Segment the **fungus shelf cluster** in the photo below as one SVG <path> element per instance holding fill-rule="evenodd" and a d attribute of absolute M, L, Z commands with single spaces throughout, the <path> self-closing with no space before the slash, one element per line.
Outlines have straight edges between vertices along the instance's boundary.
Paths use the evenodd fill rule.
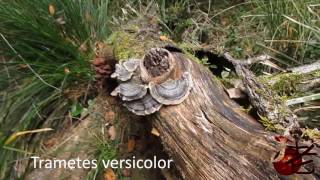
<path fill-rule="evenodd" d="M 163 48 L 152 48 L 144 57 L 143 59 L 129 59 L 125 61 L 120 61 L 116 66 L 115 72 L 110 76 L 118 80 L 119 84 L 110 95 L 120 97 L 124 103 L 123 104 L 128 110 L 138 115 L 149 115 L 159 110 L 164 105 L 174 105 L 182 103 L 188 96 L 192 88 L 192 79 L 191 75 L 188 71 L 182 72 L 180 76 L 176 76 L 178 69 L 177 63 L 173 55 L 167 50 Z"/>

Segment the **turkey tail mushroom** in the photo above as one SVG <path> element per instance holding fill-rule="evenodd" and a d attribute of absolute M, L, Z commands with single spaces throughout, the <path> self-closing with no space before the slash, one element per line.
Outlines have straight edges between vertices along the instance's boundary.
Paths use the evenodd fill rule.
<path fill-rule="evenodd" d="M 188 96 L 191 90 L 193 84 L 191 75 L 187 70 L 182 75 L 179 73 L 178 77 L 176 72 L 181 72 L 181 69 L 178 68 L 178 64 L 174 58 L 174 55 L 166 49 L 162 48 L 152 48 L 144 57 L 142 60 L 136 59 L 130 59 L 122 63 L 116 64 L 116 69 L 111 77 L 119 79 L 119 86 L 110 94 L 113 96 L 119 96 L 124 102 L 124 106 L 130 111 L 137 115 L 148 115 L 156 112 L 164 105 L 174 105 L 182 103 Z"/>
<path fill-rule="evenodd" d="M 121 81 L 126 81 L 130 79 L 131 79 L 132 76 L 134 71 L 136 70 L 139 65 L 140 60 L 136 59 L 130 59 L 122 63 L 116 64 L 116 68 L 114 73 L 110 76 L 113 78 L 116 78 Z"/>
<path fill-rule="evenodd" d="M 111 76 L 112 78 L 116 78 L 121 81 L 126 81 L 130 79 L 131 79 L 131 78 L 133 74 L 133 72 L 131 72 L 125 69 L 125 67 L 121 64 L 116 64 L 115 71 Z"/>
<path fill-rule="evenodd" d="M 188 96 L 193 85 L 192 80 L 190 73 L 186 72 L 185 72 L 181 78 L 176 80 L 172 80 L 172 79 L 168 80 L 161 84 L 156 84 L 151 82 L 149 85 L 150 91 L 151 96 L 155 99 L 162 104 L 169 105 L 174 105 L 182 103 Z"/>
<path fill-rule="evenodd" d="M 127 109 L 137 115 L 139 115 L 143 116 L 151 114 L 157 111 L 161 108 L 162 104 L 161 104 L 154 99 L 153 99 L 151 95 L 147 94 L 147 95 L 143 97 L 144 98 L 138 100 L 125 102 L 124 105 Z"/>
<path fill-rule="evenodd" d="M 127 71 L 132 72 L 133 72 L 137 69 L 140 64 L 140 59 L 130 59 L 128 60 L 124 62 L 123 61 L 123 65 Z"/>
<path fill-rule="evenodd" d="M 119 95 L 122 99 L 124 101 L 130 101 L 140 99 L 147 94 L 147 86 L 141 84 L 137 84 L 132 82 L 124 82 L 126 83 L 121 83 L 111 94 L 112 96 L 116 96 Z"/>

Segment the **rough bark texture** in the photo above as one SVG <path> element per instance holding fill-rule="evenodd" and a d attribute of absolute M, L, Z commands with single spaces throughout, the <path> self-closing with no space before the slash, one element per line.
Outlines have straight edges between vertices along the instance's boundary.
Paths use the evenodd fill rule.
<path fill-rule="evenodd" d="M 167 151 L 174 160 L 180 171 L 185 179 L 278 179 L 276 172 L 273 170 L 271 160 L 276 150 L 266 138 L 267 136 L 263 134 L 261 126 L 251 118 L 241 111 L 241 108 L 232 102 L 225 93 L 221 85 L 210 73 L 207 69 L 188 59 L 179 53 L 175 53 L 176 58 L 184 64 L 188 61 L 192 62 L 191 73 L 193 77 L 194 85 L 193 89 L 188 98 L 183 103 L 176 106 L 170 106 L 162 108 L 160 112 L 148 118 L 154 121 L 154 125 L 160 132 L 162 141 Z"/>
<path fill-rule="evenodd" d="M 182 104 L 175 106 L 169 106 L 161 109 L 160 112 L 147 118 L 154 121 L 154 126 L 160 131 L 161 139 L 166 150 L 171 156 L 185 179 L 275 179 L 284 178 L 277 175 L 272 164 L 272 159 L 276 150 L 269 137 L 256 121 L 241 111 L 241 108 L 229 99 L 218 80 L 215 79 L 208 70 L 195 62 L 190 60 L 180 53 L 175 53 L 175 58 L 179 60 L 185 66 L 189 60 L 192 65 L 190 69 L 194 83 L 194 87 L 189 97 Z"/>
<path fill-rule="evenodd" d="M 242 61 L 234 60 L 229 54 L 225 54 L 225 57 L 234 64 L 237 75 L 242 79 L 243 84 L 245 88 L 245 91 L 248 96 L 251 103 L 257 110 L 260 116 L 265 117 L 274 124 L 280 124 L 282 127 L 275 129 L 286 130 L 285 135 L 290 135 L 290 131 L 299 137 L 300 137 L 301 133 L 300 127 L 298 122 L 297 117 L 285 104 L 276 93 L 275 93 L 265 85 L 257 81 L 255 76 L 245 65 L 238 63 Z"/>

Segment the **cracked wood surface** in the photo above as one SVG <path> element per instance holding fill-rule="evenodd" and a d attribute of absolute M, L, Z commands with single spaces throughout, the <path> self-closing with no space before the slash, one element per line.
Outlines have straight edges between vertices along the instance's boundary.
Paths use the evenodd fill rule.
<path fill-rule="evenodd" d="M 183 103 L 176 106 L 168 106 L 164 107 L 157 113 L 149 118 L 160 133 L 162 142 L 166 150 L 173 159 L 177 167 L 180 171 L 184 179 L 214 179 L 216 180 L 223 179 L 293 179 L 298 177 L 296 175 L 284 177 L 277 174 L 272 165 L 272 160 L 277 150 L 270 133 L 266 133 L 258 122 L 243 112 L 240 107 L 236 104 L 226 95 L 220 82 L 212 76 L 208 69 L 187 58 L 182 53 L 175 53 L 174 56 L 184 68 L 191 63 L 190 71 L 193 77 L 194 86 L 189 96 Z M 317 179 L 312 175 L 299 175 L 299 179 Z"/>
<path fill-rule="evenodd" d="M 230 100 L 224 91 L 221 85 L 211 74 L 208 70 L 195 62 L 188 59 L 183 55 L 175 52 L 175 56 L 183 66 L 190 63 L 192 64 L 190 70 L 193 77 L 194 85 L 193 89 L 188 98 L 183 103 L 176 106 L 170 106 L 162 108 L 161 111 L 150 118 L 154 120 L 154 126 L 160 131 L 162 143 L 174 160 L 177 166 L 185 179 L 277 179 L 279 178 L 272 166 L 271 160 L 277 150 L 268 139 L 261 126 L 253 119 L 242 112 L 240 107 Z"/>

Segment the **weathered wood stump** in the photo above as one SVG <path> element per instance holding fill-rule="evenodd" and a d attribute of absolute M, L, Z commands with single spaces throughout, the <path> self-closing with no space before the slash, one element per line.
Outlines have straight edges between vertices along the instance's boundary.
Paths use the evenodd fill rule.
<path fill-rule="evenodd" d="M 175 57 L 183 64 L 190 61 L 192 65 L 190 69 L 193 78 L 194 86 L 192 91 L 188 98 L 183 103 L 176 106 L 170 106 L 162 108 L 159 112 L 148 118 L 154 121 L 154 125 L 160 132 L 162 141 L 164 145 L 183 175 L 184 179 L 232 179 L 236 178 L 241 179 L 278 179 L 274 170 L 273 170 L 271 161 L 276 151 L 276 150 L 267 139 L 267 135 L 262 133 L 262 127 L 253 119 L 240 110 L 242 109 L 229 99 L 218 80 L 215 79 L 207 69 L 187 58 L 183 55 L 179 53 L 175 53 Z"/>

